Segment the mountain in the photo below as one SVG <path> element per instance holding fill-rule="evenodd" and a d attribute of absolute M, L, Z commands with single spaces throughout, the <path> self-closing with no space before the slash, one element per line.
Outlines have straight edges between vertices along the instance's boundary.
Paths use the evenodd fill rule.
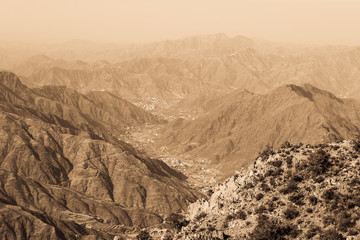
<path fill-rule="evenodd" d="M 113 126 L 119 124 L 119 128 L 131 124 L 144 124 L 158 119 L 124 100 L 104 92 L 91 94 L 86 96 L 64 87 L 46 87 L 39 89 L 31 89 L 22 84 L 17 76 L 8 72 L 0 72 L 0 79 L 0 183 L 0 220 L 0 235 L 10 239 L 24 238 L 29 239 L 43 238 L 66 239 L 76 239 L 80 236 L 92 236 L 97 239 L 111 239 L 115 236 L 121 236 L 134 227 L 142 227 L 161 224 L 165 215 L 183 210 L 201 195 L 187 186 L 186 177 L 159 160 L 151 159 L 128 144 L 120 140 L 121 137 Z"/>
<path fill-rule="evenodd" d="M 81 94 L 74 90 L 61 86 L 47 86 L 37 89 L 31 89 L 22 84 L 18 78 L 14 74 L 1 72 L 0 76 L 2 80 L 0 87 L 2 88 L 1 94 L 2 100 L 17 104 L 31 106 L 55 121 L 59 123 L 59 119 L 65 120 L 64 124 L 70 124 L 73 128 L 77 128 L 81 129 L 85 127 L 92 127 L 86 129 L 91 132 L 95 130 L 97 131 L 95 134 L 103 136 L 109 131 L 124 132 L 126 127 L 148 123 L 160 123 L 161 120 L 115 95 L 105 92 L 93 92 L 86 95 Z"/>
<path fill-rule="evenodd" d="M 44 56 L 36 56 L 20 63 L 12 70 L 21 76 L 25 83 L 30 86 L 35 87 L 46 85 L 64 85 L 84 93 L 95 90 L 108 90 L 132 102 L 149 102 L 149 98 L 155 98 L 158 105 L 168 102 L 167 108 L 171 108 L 172 103 L 204 94 L 208 96 L 217 95 L 225 95 L 236 89 L 247 89 L 252 92 L 259 93 L 265 93 L 286 84 L 310 84 L 316 87 L 332 92 L 339 97 L 360 99 L 357 93 L 360 89 L 357 83 L 360 73 L 360 48 L 356 47 L 331 46 L 325 47 L 294 46 L 255 40 L 240 36 L 232 38 L 220 34 L 197 36 L 188 38 L 134 46 L 123 46 L 116 60 L 106 61 L 106 57 L 93 61 L 60 60 L 62 59 L 50 60 Z"/>
<path fill-rule="evenodd" d="M 236 91 L 228 96 L 216 98 L 203 106 L 206 112 L 195 119 L 179 119 L 171 122 L 165 127 L 160 135 L 160 145 L 169 146 L 197 157 L 205 157 L 211 162 L 217 164 L 227 173 L 232 173 L 235 169 L 239 169 L 243 166 L 248 166 L 255 158 L 257 153 L 268 145 L 276 148 L 286 141 L 308 143 L 312 144 L 352 138 L 356 134 L 360 132 L 360 105 L 356 101 L 349 99 L 341 99 L 329 92 L 316 88 L 308 84 L 300 86 L 294 85 L 285 85 L 266 94 L 257 94 L 246 91 Z"/>
<path fill-rule="evenodd" d="M 172 239 L 303 239 L 358 239 L 360 234 L 360 183 L 359 179 L 360 167 L 359 152 L 360 142 L 358 140 L 318 145 L 292 145 L 287 143 L 275 152 L 267 152 L 258 157 L 254 164 L 232 176 L 214 188 L 209 199 L 202 199 L 189 206 L 187 217 L 187 222 L 183 221 L 183 226 L 180 232 L 172 235 Z"/>

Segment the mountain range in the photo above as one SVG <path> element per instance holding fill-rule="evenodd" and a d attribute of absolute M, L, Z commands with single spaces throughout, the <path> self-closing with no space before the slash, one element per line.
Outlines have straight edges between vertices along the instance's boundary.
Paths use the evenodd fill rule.
<path fill-rule="evenodd" d="M 265 239 L 269 236 L 279 239 L 327 239 L 331 236 L 340 239 L 356 237 L 360 233 L 358 210 L 358 162 L 360 141 L 349 141 L 360 135 L 360 48 L 341 46 L 314 46 L 277 43 L 240 36 L 231 38 L 222 33 L 144 44 L 124 44 L 100 45 L 89 42 L 78 41 L 57 45 L 43 45 L 29 49 L 7 48 L 3 46 L 0 51 L 0 75 L 0 238 L 11 239 Z"/>
<path fill-rule="evenodd" d="M 299 85 L 308 83 L 333 93 L 340 97 L 355 98 L 359 100 L 357 83 L 360 75 L 360 49 L 356 47 L 334 46 L 321 47 L 288 45 L 250 39 L 242 36 L 230 38 L 222 34 L 216 35 L 200 36 L 137 46 L 138 47 L 124 46 L 117 51 L 127 52 L 130 57 L 124 57 L 120 54 L 113 60 L 106 61 L 104 56 L 99 53 L 99 59 L 87 62 L 79 59 L 68 60 L 59 58 L 53 58 L 43 55 L 37 55 L 18 62 L 10 69 L 23 78 L 24 82 L 30 86 L 55 85 L 65 85 L 78 91 L 105 90 L 115 91 L 121 96 L 128 99 L 135 98 L 142 99 L 147 96 L 169 101 L 179 100 L 201 94 L 211 95 L 216 94 L 226 94 L 235 89 L 246 89 L 252 92 L 259 93 L 270 91 L 285 84 L 294 84 Z M 135 54 L 135 48 L 140 54 Z M 114 49 L 113 54 L 117 55 Z"/>
<path fill-rule="evenodd" d="M 157 118 L 122 99 L 106 93 L 91 93 L 88 97 L 63 87 L 47 87 L 39 89 L 31 89 L 22 84 L 17 76 L 8 72 L 0 72 L 1 99 L 0 103 L 1 115 L 0 153 L 1 189 L 0 193 L 2 226 L 0 230 L 0 235 L 10 239 L 23 237 L 27 239 L 45 238 L 62 239 L 77 239 L 77 235 L 91 235 L 106 239 L 124 232 L 127 227 L 137 226 L 142 227 L 162 223 L 165 214 L 175 213 L 185 209 L 189 202 L 195 201 L 200 195 L 187 186 L 184 175 L 175 171 L 159 160 L 151 159 L 128 144 L 114 137 L 123 125 L 136 124 L 157 121 Z M 35 231 L 34 224 L 44 230 L 40 232 Z M 102 106 L 104 100 L 109 101 L 106 107 Z M 109 230 L 109 226 L 115 226 L 117 229 Z M 113 111 L 120 107 L 120 112 Z M 110 127 L 118 127 L 112 131 Z M 112 118 L 117 120 L 112 123 Z"/>

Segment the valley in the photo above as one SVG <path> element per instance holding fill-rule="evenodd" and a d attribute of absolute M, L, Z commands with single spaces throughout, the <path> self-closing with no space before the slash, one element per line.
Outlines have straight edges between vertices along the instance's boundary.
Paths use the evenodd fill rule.
<path fill-rule="evenodd" d="M 165 146 L 160 147 L 155 144 L 155 140 L 159 135 L 160 126 L 155 125 L 145 125 L 145 127 L 129 129 L 127 134 L 124 137 L 125 141 L 130 143 L 138 149 L 153 158 L 158 159 L 166 163 L 166 164 L 182 173 L 187 177 L 187 181 L 191 187 L 206 195 L 209 189 L 217 184 L 222 175 L 222 174 L 215 166 L 211 166 L 206 158 L 194 158 L 187 154 L 184 154 L 180 152 L 171 151 Z"/>
<path fill-rule="evenodd" d="M 360 52 L 358 47 L 332 46 L 319 47 L 283 44 L 237 36 L 229 37 L 223 34 L 197 36 L 148 44 L 126 45 L 92 51 L 76 51 L 78 45 L 70 50 L 54 51 L 51 46 L 17 55 L 16 59 L 5 60 L 16 50 L 10 48 L 1 55 L 0 90 L 0 235 L 8 239 L 70 239 L 263 239 L 272 234 L 277 239 L 323 239 L 333 234 L 340 239 L 355 239 L 360 235 L 359 198 L 359 155 L 360 113 Z"/>

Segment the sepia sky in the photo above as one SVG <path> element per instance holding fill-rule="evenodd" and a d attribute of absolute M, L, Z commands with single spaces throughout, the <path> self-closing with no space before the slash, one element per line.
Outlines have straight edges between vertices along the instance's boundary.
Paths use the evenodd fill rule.
<path fill-rule="evenodd" d="M 79 39 L 106 42 L 146 42 L 172 39 L 201 34 L 224 33 L 230 36 L 241 35 L 276 41 L 302 43 L 360 45 L 360 0 L 0 0 L 0 40 L 41 43 L 51 43 Z"/>

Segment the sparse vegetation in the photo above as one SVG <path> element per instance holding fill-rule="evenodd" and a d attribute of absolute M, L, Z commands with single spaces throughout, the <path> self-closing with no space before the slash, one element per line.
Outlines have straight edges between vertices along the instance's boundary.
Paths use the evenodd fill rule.
<path fill-rule="evenodd" d="M 256 200 L 258 200 L 258 201 L 262 199 L 264 197 L 263 193 L 258 193 L 256 196 Z"/>
<path fill-rule="evenodd" d="M 281 240 L 285 239 L 285 236 L 288 236 L 294 238 L 298 235 L 300 231 L 293 225 L 287 224 L 282 223 L 277 220 L 273 219 L 268 219 L 266 220 L 260 220 L 257 224 L 253 231 L 250 234 L 250 238 L 254 240 Z"/>
<path fill-rule="evenodd" d="M 360 134 L 357 134 L 352 141 L 352 142 L 354 146 L 355 151 L 359 152 L 360 150 Z"/>
<path fill-rule="evenodd" d="M 330 154 L 329 154 L 322 149 L 318 149 L 315 153 L 311 154 L 308 159 L 308 169 L 313 175 L 315 177 L 326 172 L 332 164 L 329 162 Z"/>
<path fill-rule="evenodd" d="M 151 240 L 152 238 L 148 232 L 143 230 L 141 231 L 140 231 L 138 235 L 136 237 L 137 240 Z"/>
<path fill-rule="evenodd" d="M 360 166 L 357 159 L 352 157 L 354 149 L 350 147 L 346 148 L 342 145 L 338 148 L 333 148 L 334 144 L 323 144 L 315 146 L 308 145 L 305 151 L 309 153 L 307 157 L 302 154 L 305 146 L 294 146 L 283 148 L 275 155 L 266 159 L 259 159 L 257 163 L 252 166 L 252 176 L 238 175 L 236 179 L 239 183 L 235 191 L 232 187 L 232 181 L 225 193 L 218 192 L 218 206 L 222 213 L 237 208 L 242 210 L 241 218 L 236 216 L 237 212 L 231 214 L 228 218 L 235 222 L 226 226 L 232 229 L 242 228 L 240 232 L 248 230 L 246 236 L 235 236 L 239 239 L 324 239 L 343 239 L 348 236 L 358 237 L 360 230 L 357 223 L 360 219 L 360 215 L 357 210 L 360 205 L 360 182 L 358 176 L 360 172 Z M 236 201 L 227 201 L 225 196 L 237 196 Z M 291 152 L 282 157 L 282 153 L 287 151 Z M 207 222 L 212 217 L 208 215 Z M 238 222 L 246 219 L 245 223 Z M 227 186 L 226 182 L 222 187 Z M 335 153 L 333 149 L 338 149 Z M 341 155 L 337 154 L 341 151 Z"/>
<path fill-rule="evenodd" d="M 273 148 L 274 147 L 272 147 L 268 145 L 266 145 L 265 149 L 260 153 L 259 154 L 259 158 L 260 156 L 262 160 L 263 158 L 263 161 L 269 157 L 270 156 L 275 154 L 275 152 Z"/>
<path fill-rule="evenodd" d="M 304 195 L 299 193 L 298 193 L 291 195 L 289 198 L 289 200 L 299 206 L 304 205 L 305 205 L 304 200 L 303 202 L 304 198 Z"/>
<path fill-rule="evenodd" d="M 338 232 L 334 229 L 331 229 L 326 231 L 322 234 L 321 235 L 320 239 L 325 240 L 344 240 L 346 239 L 342 234 Z"/>
<path fill-rule="evenodd" d="M 284 188 L 280 189 L 280 193 L 287 194 L 294 192 L 298 190 L 298 187 L 296 182 L 292 180 L 289 180 Z"/>
<path fill-rule="evenodd" d="M 286 219 L 291 220 L 296 218 L 300 215 L 299 211 L 294 208 L 288 208 L 284 211 L 284 215 Z"/>

